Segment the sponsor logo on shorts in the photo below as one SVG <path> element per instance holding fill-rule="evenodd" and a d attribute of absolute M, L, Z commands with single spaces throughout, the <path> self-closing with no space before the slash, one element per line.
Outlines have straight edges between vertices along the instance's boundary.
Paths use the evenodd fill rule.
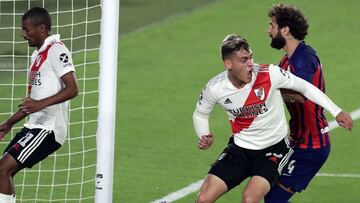
<path fill-rule="evenodd" d="M 219 157 L 218 159 L 219 161 L 223 159 L 227 154 L 228 153 L 222 153 Z"/>
<path fill-rule="evenodd" d="M 17 143 L 13 145 L 13 150 L 14 148 L 17 152 L 19 150 L 20 146 L 20 145 L 21 144 Z"/>
<path fill-rule="evenodd" d="M 268 152 L 270 153 L 268 153 L 264 156 L 269 157 L 267 158 L 275 163 L 278 163 L 278 159 L 281 159 L 283 156 L 283 154 L 279 154 Z"/>

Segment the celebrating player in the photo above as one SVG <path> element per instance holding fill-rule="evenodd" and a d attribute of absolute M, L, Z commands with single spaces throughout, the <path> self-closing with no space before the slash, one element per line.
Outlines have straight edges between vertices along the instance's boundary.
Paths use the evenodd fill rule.
<path fill-rule="evenodd" d="M 214 106 L 219 103 L 227 112 L 232 129 L 233 136 L 229 139 L 229 144 L 209 170 L 197 198 L 197 203 L 206 203 L 214 201 L 249 177 L 251 177 L 243 192 L 242 202 L 259 202 L 275 183 L 284 166 L 287 162 L 292 152 L 287 140 L 288 130 L 280 88 L 290 89 L 299 92 L 307 98 L 322 106 L 332 114 L 338 122 L 348 129 L 352 129 L 352 120 L 349 114 L 344 112 L 331 101 L 325 94 L 309 83 L 274 65 L 253 65 L 252 52 L 247 41 L 238 35 L 230 35 L 225 37 L 221 45 L 221 54 L 226 70 L 209 81 L 202 92 L 193 115 L 193 124 L 199 139 L 198 148 L 205 150 L 211 146 L 214 138 L 209 129 L 209 116 Z"/>
<path fill-rule="evenodd" d="M 68 101 L 78 95 L 77 86 L 72 59 L 70 52 L 60 40 L 60 35 L 50 35 L 51 27 L 51 19 L 49 14 L 44 8 L 34 7 L 26 12 L 22 17 L 22 35 L 29 45 L 36 48 L 31 57 L 32 61 L 29 71 L 28 95 L 19 106 L 19 110 L 6 121 L 0 125 L 0 137 L 1 139 L 11 130 L 12 126 L 27 116 L 29 117 L 22 130 L 18 132 L 5 150 L 4 154 L 0 160 L 0 203 L 4 203 L 15 202 L 15 193 L 12 178 L 19 171 L 26 167 L 30 168 L 61 147 L 65 140 L 67 132 L 68 114 Z"/>

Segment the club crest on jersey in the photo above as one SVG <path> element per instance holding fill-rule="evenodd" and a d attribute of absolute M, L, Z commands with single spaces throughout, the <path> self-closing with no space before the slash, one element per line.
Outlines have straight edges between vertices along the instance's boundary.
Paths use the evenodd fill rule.
<path fill-rule="evenodd" d="M 265 96 L 265 94 L 264 87 L 262 87 L 254 89 L 254 92 L 256 96 L 259 100 L 264 100 Z"/>

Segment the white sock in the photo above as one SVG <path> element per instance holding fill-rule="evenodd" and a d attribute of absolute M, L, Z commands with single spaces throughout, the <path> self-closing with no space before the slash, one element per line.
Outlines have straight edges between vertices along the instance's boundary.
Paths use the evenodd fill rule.
<path fill-rule="evenodd" d="M 15 203 L 15 199 L 14 195 L 8 195 L 0 193 L 0 203 Z"/>

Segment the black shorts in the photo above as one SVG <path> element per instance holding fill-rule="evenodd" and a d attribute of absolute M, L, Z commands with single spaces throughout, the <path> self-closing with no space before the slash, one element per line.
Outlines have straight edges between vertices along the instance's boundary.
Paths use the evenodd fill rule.
<path fill-rule="evenodd" d="M 16 134 L 16 135 L 11 141 L 7 147 L 4 152 L 10 154 L 17 162 L 19 169 L 27 167 L 30 168 L 54 152 L 62 146 L 55 139 L 54 131 L 42 129 L 29 129 L 24 127 L 21 131 Z"/>
<path fill-rule="evenodd" d="M 209 174 L 215 175 L 221 179 L 225 182 L 229 190 L 240 184 L 244 180 L 249 177 L 256 176 L 260 176 L 266 179 L 272 187 L 276 182 L 278 177 L 281 172 L 283 167 L 287 162 L 292 153 L 292 150 L 287 143 L 283 140 L 276 144 L 264 149 L 260 150 L 253 150 L 242 148 L 234 144 L 231 137 L 228 147 L 224 149 L 224 150 L 217 160 L 213 163 L 211 169 L 210 167 Z"/>

